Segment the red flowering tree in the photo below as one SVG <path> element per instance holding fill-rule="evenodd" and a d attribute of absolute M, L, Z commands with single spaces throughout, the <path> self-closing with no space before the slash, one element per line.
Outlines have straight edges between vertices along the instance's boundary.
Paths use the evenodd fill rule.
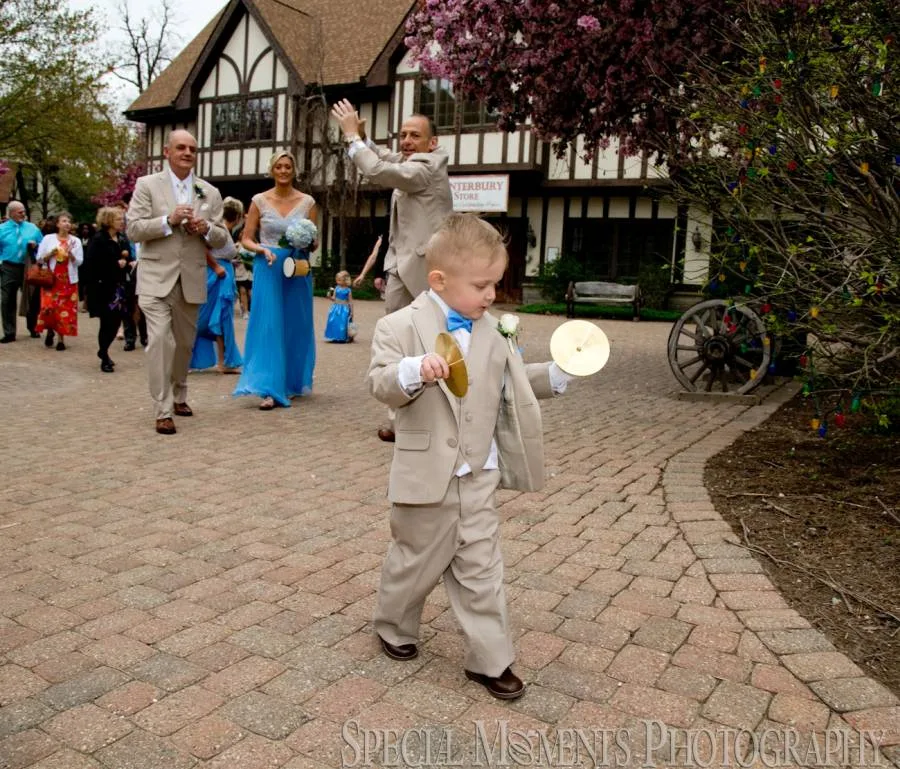
<path fill-rule="evenodd" d="M 407 43 L 427 72 L 451 80 L 459 91 L 471 99 L 482 100 L 501 114 L 501 126 L 510 129 L 529 118 L 542 137 L 557 141 L 560 153 L 581 134 L 591 150 L 592 146 L 606 147 L 610 137 L 622 136 L 627 150 L 666 146 L 674 125 L 663 98 L 679 86 L 681 74 L 692 57 L 720 61 L 727 41 L 718 32 L 736 3 L 732 0 L 621 0 L 612 3 L 593 0 L 561 0 L 549 3 L 538 0 L 426 0 L 409 21 Z"/>
<path fill-rule="evenodd" d="M 146 166 L 140 162 L 133 162 L 122 171 L 111 178 L 109 186 L 102 192 L 92 198 L 93 202 L 99 206 L 111 206 L 123 200 L 124 196 L 133 192 L 137 179 L 146 174 Z"/>

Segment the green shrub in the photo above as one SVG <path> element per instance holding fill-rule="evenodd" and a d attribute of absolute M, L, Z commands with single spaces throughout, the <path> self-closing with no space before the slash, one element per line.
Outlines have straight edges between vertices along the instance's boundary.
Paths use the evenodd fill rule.
<path fill-rule="evenodd" d="M 668 301 L 672 290 L 671 275 L 671 265 L 660 261 L 654 261 L 642 265 L 639 271 L 637 282 L 640 288 L 642 305 L 647 308 L 668 309 Z"/>
<path fill-rule="evenodd" d="M 536 277 L 535 282 L 544 297 L 553 302 L 560 302 L 565 300 L 565 296 L 569 283 L 587 279 L 586 267 L 575 256 L 564 254 L 554 261 L 545 263 L 540 275 Z"/>

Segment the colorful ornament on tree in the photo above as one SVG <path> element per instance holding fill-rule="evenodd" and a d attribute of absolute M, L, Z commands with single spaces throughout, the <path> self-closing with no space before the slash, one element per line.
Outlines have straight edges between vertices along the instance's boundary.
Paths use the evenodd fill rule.
<path fill-rule="evenodd" d="M 818 317 L 820 313 L 820 312 L 819 308 L 814 306 L 810 310 L 810 317 L 814 319 Z"/>

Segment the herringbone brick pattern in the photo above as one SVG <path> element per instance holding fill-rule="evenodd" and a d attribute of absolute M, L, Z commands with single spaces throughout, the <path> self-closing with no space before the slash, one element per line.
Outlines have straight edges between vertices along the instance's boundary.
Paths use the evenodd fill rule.
<path fill-rule="evenodd" d="M 369 334 L 382 305 L 358 302 L 359 343 L 320 346 L 315 394 L 290 408 L 261 413 L 252 399 L 232 399 L 235 377 L 199 372 L 190 378 L 191 419 L 177 418 L 177 436 L 155 435 L 142 352 L 113 351 L 117 373 L 101 374 L 95 354 L 95 323 L 81 315 L 82 334 L 62 353 L 23 337 L 0 350 L 0 399 L 4 435 L 0 493 L 0 768 L 173 769 L 200 767 L 313 769 L 348 762 L 341 726 L 350 718 L 362 727 L 443 729 L 464 753 L 473 743 L 473 724 L 505 724 L 512 729 L 626 729 L 639 750 L 648 740 L 644 719 L 686 729 L 781 729 L 789 725 L 807 733 L 845 725 L 878 730 L 887 760 L 898 758 L 900 707 L 894 694 L 868 678 L 783 601 L 729 526 L 717 514 L 701 481 L 704 462 L 768 416 L 789 391 L 777 391 L 761 406 L 677 401 L 665 356 L 666 324 L 601 321 L 612 343 L 611 363 L 596 377 L 574 382 L 566 396 L 544 404 L 548 484 L 537 493 L 500 492 L 508 601 L 517 636 L 517 672 L 531 684 L 524 698 L 503 705 L 464 677 L 461 639 L 442 587 L 434 592 L 425 609 L 420 658 L 404 664 L 383 657 L 369 628 L 380 564 L 389 539 L 385 490 L 390 448 L 374 436 L 384 411 L 364 389 Z M 545 359 L 557 318 L 527 316 L 522 321 L 526 360 Z M 323 327 L 328 304 L 317 299 L 318 330 Z"/>

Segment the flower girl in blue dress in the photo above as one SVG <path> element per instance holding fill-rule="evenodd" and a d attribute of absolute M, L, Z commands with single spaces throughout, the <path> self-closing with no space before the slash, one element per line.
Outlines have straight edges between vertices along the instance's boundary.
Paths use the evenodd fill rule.
<path fill-rule="evenodd" d="M 344 343 L 353 341 L 353 336 L 351 328 L 353 313 L 352 304 L 351 277 L 348 271 L 340 271 L 335 275 L 336 287 L 330 295 L 333 304 L 328 314 L 324 337 L 326 341 Z"/>

